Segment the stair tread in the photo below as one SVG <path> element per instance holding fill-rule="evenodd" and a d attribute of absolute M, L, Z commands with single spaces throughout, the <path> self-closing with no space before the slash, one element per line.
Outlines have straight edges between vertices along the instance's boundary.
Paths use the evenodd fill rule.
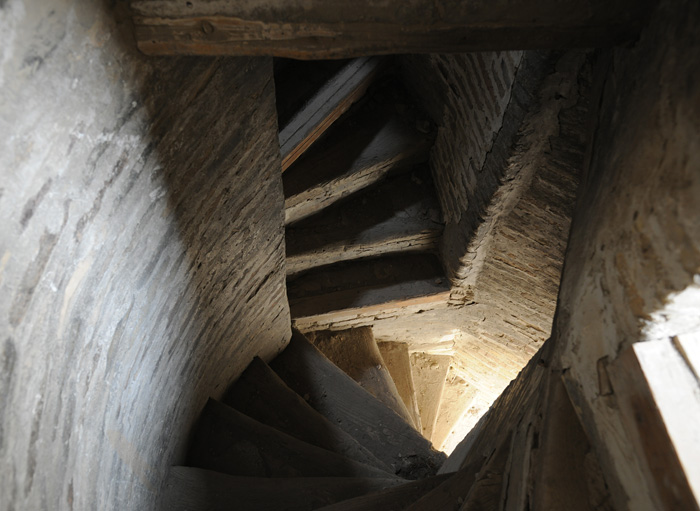
<path fill-rule="evenodd" d="M 421 416 L 422 432 L 425 437 L 432 439 L 442 399 L 447 374 L 453 357 L 446 355 L 435 355 L 427 353 L 412 353 L 411 358 L 411 367 L 419 412 Z"/>
<path fill-rule="evenodd" d="M 407 511 L 424 511 L 445 510 L 456 511 L 460 509 L 461 504 L 468 494 L 476 479 L 478 470 L 482 467 L 482 463 L 473 463 L 455 473 L 449 474 L 442 474 L 450 477 L 442 483 L 424 495 L 409 506 L 404 509 Z"/>
<path fill-rule="evenodd" d="M 399 479 L 328 477 L 302 478 L 270 478 L 238 477 L 198 468 L 177 466 L 171 468 L 165 485 L 162 509 L 170 511 L 229 511 L 233 509 L 240 511 L 308 511 L 371 492 L 375 492 L 406 482 Z"/>
<path fill-rule="evenodd" d="M 395 412 L 404 420 L 415 428 L 415 424 L 404 404 L 393 380 L 386 367 L 370 327 L 361 327 L 340 331 L 317 331 L 306 334 L 308 339 L 332 362 L 355 381 L 364 389 Z"/>
<path fill-rule="evenodd" d="M 304 442 L 261 423 L 217 401 L 210 399 L 201 415 L 191 446 L 188 461 L 189 465 L 237 476 L 264 477 L 320 477 L 325 476 L 348 477 L 370 477 L 387 478 L 393 475 L 374 467 L 357 462 L 335 453 Z"/>
<path fill-rule="evenodd" d="M 300 395 L 308 398 L 309 404 L 332 422 L 351 435 L 380 459 L 394 468 L 396 474 L 409 478 L 425 477 L 433 474 L 445 458 L 444 454 L 433 450 L 429 442 L 395 413 L 363 389 L 319 352 L 302 334 L 295 330 L 289 345 L 270 365 L 287 384 Z"/>
<path fill-rule="evenodd" d="M 316 268 L 288 281 L 287 288 L 292 318 L 313 316 L 348 309 L 356 309 L 425 297 L 432 297 L 437 301 L 447 300 L 450 288 L 439 261 L 434 255 L 420 253 L 345 262 L 322 268 Z"/>
<path fill-rule="evenodd" d="M 286 169 L 318 139 L 328 127 L 346 111 L 356 101 L 361 97 L 378 73 L 385 59 L 381 57 L 363 57 L 349 61 L 337 70 L 330 65 L 331 72 L 321 76 L 326 79 L 312 95 L 305 94 L 307 99 L 295 113 L 285 116 L 289 119 L 280 128 L 279 138 L 282 157 L 282 169 Z M 328 63 L 324 67 L 329 68 Z"/>
<path fill-rule="evenodd" d="M 392 470 L 344 431 L 333 424 L 315 410 L 302 398 L 285 384 L 273 370 L 260 358 L 256 357 L 233 386 L 229 390 L 221 401 L 256 420 L 308 443 L 327 450 L 333 451 L 350 459 L 387 471 Z"/>
<path fill-rule="evenodd" d="M 346 500 L 322 508 L 318 511 L 401 511 L 419 499 L 424 495 L 443 483 L 453 475 L 451 474 L 445 474 L 431 477 L 407 483 L 383 490 Z"/>
<path fill-rule="evenodd" d="M 440 207 L 434 192 L 428 168 L 420 167 L 409 173 L 385 180 L 381 184 L 362 191 L 325 209 L 322 212 L 286 227 L 286 238 L 287 273 L 292 274 L 341 261 L 375 256 L 400 251 L 437 251 L 437 246 L 444 227 L 441 221 Z"/>
<path fill-rule="evenodd" d="M 378 347 L 400 395 L 409 412 L 413 417 L 413 421 L 419 431 L 422 431 L 420 416 L 417 403 L 407 343 L 391 342 L 379 342 Z"/>
<path fill-rule="evenodd" d="M 409 116 L 396 113 L 393 106 L 385 103 L 384 96 L 380 95 L 358 105 L 335 124 L 332 129 L 282 175 L 285 195 L 285 220 L 287 224 L 301 220 L 362 189 L 384 178 L 390 171 L 426 161 L 433 137 L 417 129 L 417 122 Z"/>

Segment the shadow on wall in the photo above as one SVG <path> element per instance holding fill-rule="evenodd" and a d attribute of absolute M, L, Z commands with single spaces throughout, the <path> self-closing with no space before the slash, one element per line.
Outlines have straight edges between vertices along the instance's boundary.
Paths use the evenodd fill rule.
<path fill-rule="evenodd" d="M 158 489 L 169 466 L 183 459 L 187 431 L 209 396 L 218 396 L 256 354 L 269 358 L 288 341 L 290 319 L 285 297 L 282 199 L 271 59 L 146 58 L 135 49 L 126 2 L 71 0 L 55 4 L 29 0 L 0 2 L 0 35 L 6 53 L 0 66 L 0 139 L 0 211 L 7 220 L 0 229 L 0 332 L 3 346 L 0 356 L 0 453 L 3 469 L 0 485 L 0 506 L 4 509 L 70 509 L 155 508 Z"/>

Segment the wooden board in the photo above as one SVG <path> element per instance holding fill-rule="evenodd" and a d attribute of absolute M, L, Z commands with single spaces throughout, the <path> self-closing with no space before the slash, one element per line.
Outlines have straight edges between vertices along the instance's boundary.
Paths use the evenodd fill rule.
<path fill-rule="evenodd" d="M 351 435 L 380 459 L 392 467 L 398 475 L 411 479 L 433 475 L 446 456 L 433 450 L 428 441 L 396 414 L 367 392 L 320 353 L 302 334 L 295 330 L 289 345 L 270 365 L 290 387 L 303 397 L 320 413 Z"/>
<path fill-rule="evenodd" d="M 407 254 L 400 256 L 385 257 L 378 259 L 353 261 L 341 263 L 325 268 L 314 269 L 293 280 L 288 281 L 287 286 L 292 318 L 315 316 L 337 311 L 366 308 L 373 306 L 387 307 L 414 299 L 445 300 L 450 288 L 439 262 L 435 256 L 428 254 Z"/>
<path fill-rule="evenodd" d="M 399 0 L 380 2 L 362 0 L 349 4 L 340 0 L 310 0 L 302 5 L 279 0 L 166 2 L 154 0 L 132 1 L 137 44 L 141 51 L 153 55 L 269 55 L 305 59 L 346 58 L 350 56 L 407 53 L 434 53 L 574 47 L 602 47 L 628 40 L 637 34 L 646 3 L 626 0 L 605 3 L 573 0 L 521 0 L 504 3 L 481 2 L 477 0 L 454 2 L 415 1 L 408 4 Z"/>
<path fill-rule="evenodd" d="M 324 209 L 320 213 L 286 227 L 286 262 L 288 275 L 293 275 L 312 268 L 349 260 L 372 257 L 399 252 L 436 251 L 443 229 L 440 210 L 427 166 L 384 180 L 379 185 L 359 192 L 347 199 Z"/>
<path fill-rule="evenodd" d="M 282 157 L 282 171 L 284 171 L 295 161 L 355 102 L 360 99 L 381 69 L 384 59 L 377 57 L 366 57 L 353 60 L 349 62 L 323 84 L 318 90 L 298 111 L 293 114 L 287 124 L 280 126 L 279 140 Z"/>
<path fill-rule="evenodd" d="M 373 98 L 359 105 L 334 125 L 332 129 L 283 175 L 285 198 L 285 223 L 290 224 L 312 215 L 342 199 L 385 178 L 390 172 L 404 169 L 427 160 L 429 147 L 432 143 L 432 135 L 419 132 L 414 121 L 395 114 L 383 97 Z"/>
<path fill-rule="evenodd" d="M 203 412 L 193 438 L 188 458 L 188 465 L 238 476 L 263 477 L 367 477 L 388 478 L 392 475 L 373 467 L 349 459 L 335 453 L 304 442 L 256 421 L 225 405 L 210 399 Z"/>
<path fill-rule="evenodd" d="M 400 479 L 374 479 L 331 477 L 307 478 L 268 478 L 236 477 L 202 469 L 178 466 L 171 468 L 164 488 L 161 509 L 171 511 L 261 511 L 307 511 L 372 492 L 380 491 L 401 484 Z"/>
<path fill-rule="evenodd" d="M 339 454 L 353 460 L 387 471 L 391 469 L 344 431 L 333 424 L 309 406 L 307 402 L 286 385 L 264 361 L 256 357 L 233 386 L 227 392 L 222 401 L 252 418 L 305 442 Z"/>
<path fill-rule="evenodd" d="M 364 389 L 396 413 L 415 428 L 416 426 L 409 412 L 404 404 L 393 380 L 386 366 L 373 335 L 371 327 L 361 327 L 338 331 L 329 330 L 310 332 L 306 334 L 307 338 L 332 362 L 360 385 Z"/>

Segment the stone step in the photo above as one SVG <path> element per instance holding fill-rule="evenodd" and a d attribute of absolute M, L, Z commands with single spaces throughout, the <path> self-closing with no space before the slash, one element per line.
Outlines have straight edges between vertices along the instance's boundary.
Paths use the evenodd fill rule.
<path fill-rule="evenodd" d="M 474 463 L 454 473 L 441 475 L 449 477 L 444 482 L 425 494 L 410 505 L 404 508 L 407 511 L 433 511 L 437 510 L 454 511 L 459 511 L 462 503 L 469 493 L 476 480 L 478 471 L 482 468 L 482 463 Z"/>
<path fill-rule="evenodd" d="M 348 315 L 358 315 L 374 311 L 378 314 L 385 310 L 419 304 L 425 309 L 445 304 L 449 298 L 450 288 L 439 261 L 434 254 L 413 253 L 396 256 L 396 255 L 338 263 L 329 267 L 315 268 L 292 279 L 288 279 L 287 288 L 292 318 L 296 320 L 303 318 L 307 324 L 316 321 L 332 322 Z"/>
<path fill-rule="evenodd" d="M 387 489 L 357 497 L 324 507 L 317 511 L 401 511 L 444 482 L 453 475 L 449 475 L 440 475 L 400 485 Z"/>
<path fill-rule="evenodd" d="M 304 442 L 248 417 L 232 408 L 210 398 L 203 411 L 193 437 L 187 465 L 237 476 L 260 477 L 337 477 L 390 478 L 394 475 L 372 467 L 349 459 L 335 453 Z"/>
<path fill-rule="evenodd" d="M 379 73 L 386 60 L 381 57 L 364 57 L 344 62 L 339 66 L 330 62 L 319 64 L 288 62 L 283 66 L 279 66 L 276 75 L 278 110 L 282 109 L 282 117 L 278 117 L 280 125 L 279 139 L 282 158 L 282 170 L 284 171 L 308 149 L 350 106 L 364 95 L 367 89 Z"/>
<path fill-rule="evenodd" d="M 368 493 L 380 491 L 404 483 L 402 479 L 356 478 L 338 477 L 296 478 L 268 478 L 238 477 L 198 468 L 176 466 L 170 469 L 164 488 L 161 509 L 171 511 L 229 511 L 233 509 L 240 511 L 306 511 L 319 508 Z"/>
<path fill-rule="evenodd" d="M 447 355 L 434 355 L 426 353 L 412 353 L 411 358 L 411 367 L 419 412 L 421 416 L 422 432 L 425 437 L 432 440 L 443 394 L 447 373 L 449 369 L 452 357 Z"/>
<path fill-rule="evenodd" d="M 348 260 L 378 256 L 397 252 L 430 251 L 436 252 L 443 229 L 440 207 L 435 194 L 427 166 L 420 166 L 410 172 L 382 181 L 380 185 L 365 189 L 323 210 L 319 213 L 287 227 L 286 232 L 286 254 L 287 274 L 293 275 L 311 268 Z"/>
<path fill-rule="evenodd" d="M 416 164 L 427 161 L 429 149 L 433 140 L 430 124 L 413 111 L 396 107 L 404 104 L 394 95 L 397 87 L 384 87 L 377 92 L 373 91 L 371 95 L 346 114 L 311 148 L 283 174 L 283 181 L 285 197 L 285 223 L 290 224 L 308 217 L 344 198 L 383 179 L 390 173 L 409 169 Z"/>
<path fill-rule="evenodd" d="M 404 404 L 393 380 L 386 366 L 373 335 L 371 327 L 362 327 L 338 331 L 325 330 L 306 333 L 306 337 L 332 362 L 360 385 L 364 389 L 395 412 L 407 422 L 416 428 L 411 415 Z"/>
<path fill-rule="evenodd" d="M 333 423 L 354 437 L 357 441 L 385 463 L 393 467 L 396 474 L 405 478 L 414 479 L 433 475 L 445 458 L 444 454 L 433 450 L 429 442 L 394 412 L 368 393 L 322 354 L 298 331 L 294 330 L 289 346 L 270 365 L 285 382 L 289 386 L 308 401 L 311 406 Z"/>
<path fill-rule="evenodd" d="M 438 416 L 432 438 L 433 443 L 437 448 L 446 452 L 451 452 L 458 443 L 464 438 L 468 431 L 464 429 L 464 421 L 460 421 L 473 402 L 477 392 L 476 386 L 469 384 L 450 367 L 446 378 Z"/>
<path fill-rule="evenodd" d="M 330 422 L 316 411 L 301 397 L 288 387 L 264 361 L 256 357 L 236 382 L 227 392 L 221 401 L 256 420 L 305 442 L 388 472 L 392 472 L 391 468 L 377 458 L 368 450 L 362 446 L 351 436 Z"/>
<path fill-rule="evenodd" d="M 378 348 L 390 374 L 405 405 L 412 417 L 414 423 L 419 431 L 422 431 L 420 415 L 417 403 L 408 349 L 408 344 L 397 342 L 379 342 Z"/>

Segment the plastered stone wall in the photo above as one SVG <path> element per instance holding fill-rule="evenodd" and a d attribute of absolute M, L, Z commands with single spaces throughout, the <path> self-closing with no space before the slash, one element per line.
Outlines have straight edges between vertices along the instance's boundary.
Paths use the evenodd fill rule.
<path fill-rule="evenodd" d="M 0 510 L 60 510 L 157 509 L 158 490 L 168 466 L 180 461 L 190 425 L 208 396 L 217 396 L 257 353 L 268 359 L 282 348 L 290 335 L 284 283 L 283 205 L 271 59 L 147 58 L 135 51 L 124 2 L 13 0 L 0 2 L 0 360 Z"/>
<path fill-rule="evenodd" d="M 658 6 L 636 44 L 601 53 L 598 82 L 600 110 L 592 128 L 596 134 L 588 170 L 574 218 L 561 287 L 555 331 L 561 351 L 561 363 L 567 389 L 601 461 L 614 497 L 616 509 L 647 510 L 663 508 L 655 483 L 647 478 L 645 453 L 632 444 L 636 432 L 624 422 L 620 409 L 629 396 L 614 384 L 618 357 L 633 343 L 649 340 L 650 325 L 676 294 L 700 282 L 700 76 L 700 3 L 663 1 Z M 663 328 L 662 340 L 681 333 L 670 324 Z M 609 390 L 603 383 L 608 378 L 614 382 Z M 689 314 L 697 320 L 697 309 Z"/>

